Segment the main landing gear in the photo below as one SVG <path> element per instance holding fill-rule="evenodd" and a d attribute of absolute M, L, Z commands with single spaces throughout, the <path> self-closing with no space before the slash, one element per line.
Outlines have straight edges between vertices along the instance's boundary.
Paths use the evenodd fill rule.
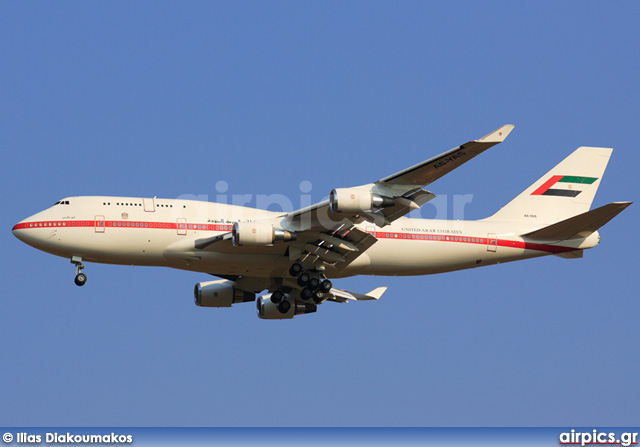
<path fill-rule="evenodd" d="M 293 306 L 297 307 L 294 314 L 315 312 L 317 305 L 323 302 L 327 299 L 327 295 L 332 288 L 332 282 L 325 278 L 323 269 L 307 271 L 300 262 L 296 262 L 290 268 L 289 272 L 292 277 L 297 278 L 297 284 L 302 288 L 299 293 L 300 300 L 289 298 L 288 293 L 281 290 L 275 290 L 270 297 L 270 301 L 277 306 L 278 311 L 282 314 L 288 314 Z M 308 301 L 313 300 L 313 303 Z"/>
<path fill-rule="evenodd" d="M 300 293 L 300 297 L 305 301 L 311 299 L 317 304 L 319 304 L 326 300 L 326 296 L 330 291 L 332 287 L 331 280 L 325 279 L 323 272 L 318 270 L 310 271 L 306 271 L 300 262 L 296 262 L 291 267 L 289 271 L 290 275 L 297 278 L 298 285 L 303 288 Z"/>
<path fill-rule="evenodd" d="M 81 272 L 86 267 L 82 263 L 82 258 L 78 256 L 72 256 L 71 261 L 76 267 L 76 275 L 74 281 L 77 286 L 82 286 L 86 283 L 87 279 L 87 275 Z"/>

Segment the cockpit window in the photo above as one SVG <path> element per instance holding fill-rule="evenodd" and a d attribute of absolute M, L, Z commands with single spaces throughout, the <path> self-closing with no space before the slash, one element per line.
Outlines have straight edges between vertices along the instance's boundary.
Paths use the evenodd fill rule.
<path fill-rule="evenodd" d="M 53 204 L 55 205 L 52 206 L 61 205 L 69 205 L 69 201 L 67 200 L 65 201 L 59 201 Z"/>

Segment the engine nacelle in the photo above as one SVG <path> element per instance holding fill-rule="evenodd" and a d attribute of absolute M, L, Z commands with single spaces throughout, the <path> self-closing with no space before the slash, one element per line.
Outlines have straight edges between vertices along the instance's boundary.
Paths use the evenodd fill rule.
<path fill-rule="evenodd" d="M 238 222 L 234 224 L 232 235 L 233 244 L 237 246 L 265 246 L 273 244 L 276 241 L 289 241 L 296 240 L 296 233 L 274 228 L 272 224 L 260 222 Z"/>
<path fill-rule="evenodd" d="M 395 205 L 395 199 L 378 195 L 369 190 L 354 188 L 336 188 L 330 192 L 330 207 L 332 212 L 355 212 L 355 213 L 372 211 L 374 207 L 385 207 Z"/>
<path fill-rule="evenodd" d="M 256 298 L 255 293 L 245 292 L 234 287 L 235 282 L 227 280 L 217 280 L 219 281 L 202 282 L 195 285 L 194 294 L 194 298 L 196 306 L 209 307 L 231 307 L 232 304 L 236 303 L 254 301 Z"/>
<path fill-rule="evenodd" d="M 288 294 L 278 305 L 271 300 L 271 294 L 257 298 L 257 309 L 259 318 L 264 319 L 291 319 L 296 315 L 317 312 L 317 305 L 314 303 L 305 303 L 301 301 L 294 301 Z M 284 302 L 289 303 L 285 306 L 282 306 Z M 286 308 L 288 309 L 283 312 Z"/>

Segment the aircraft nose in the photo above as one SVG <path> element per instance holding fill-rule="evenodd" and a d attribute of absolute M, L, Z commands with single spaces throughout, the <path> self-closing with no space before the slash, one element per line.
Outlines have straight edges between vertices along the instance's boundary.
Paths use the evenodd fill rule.
<path fill-rule="evenodd" d="M 13 235 L 20 240 L 24 242 L 25 242 L 25 231 L 29 224 L 28 225 L 27 219 L 24 220 L 19 222 L 13 226 L 12 231 Z"/>
<path fill-rule="evenodd" d="M 38 227 L 43 225 L 38 221 L 47 220 L 46 216 L 43 216 L 43 213 L 38 213 L 15 224 L 12 229 L 13 235 L 20 240 L 28 245 L 35 246 L 43 239 L 47 238 L 48 234 L 45 235 Z"/>

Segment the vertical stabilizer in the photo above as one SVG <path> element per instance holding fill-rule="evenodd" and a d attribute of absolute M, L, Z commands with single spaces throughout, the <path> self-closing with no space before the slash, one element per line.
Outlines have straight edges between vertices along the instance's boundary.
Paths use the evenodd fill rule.
<path fill-rule="evenodd" d="M 598 188 L 612 152 L 612 148 L 580 147 L 514 199 L 487 220 L 498 221 L 525 222 L 534 226 L 554 223 L 585 212 L 589 210 Z"/>

